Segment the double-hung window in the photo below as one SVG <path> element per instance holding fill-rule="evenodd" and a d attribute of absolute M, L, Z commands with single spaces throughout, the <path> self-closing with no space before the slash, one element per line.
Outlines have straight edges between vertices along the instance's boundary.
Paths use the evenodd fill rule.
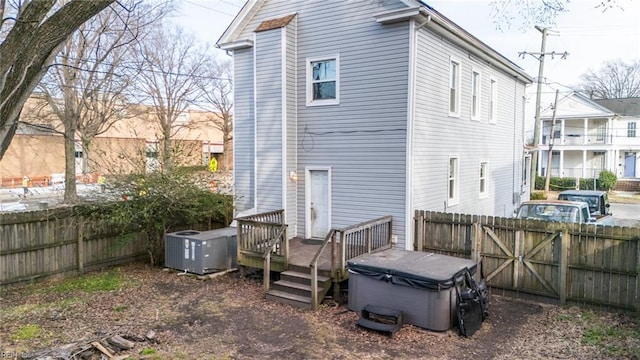
<path fill-rule="evenodd" d="M 486 198 L 488 194 L 488 162 L 484 161 L 480 162 L 479 177 L 479 198 Z"/>
<path fill-rule="evenodd" d="M 320 58 L 313 58 L 307 59 L 307 106 L 326 105 L 334 105 L 339 104 L 339 57 L 337 55 Z"/>
<path fill-rule="evenodd" d="M 474 69 L 472 72 L 471 93 L 471 120 L 480 120 L 481 95 L 480 93 L 481 89 L 481 79 L 480 72 Z"/>
<path fill-rule="evenodd" d="M 449 116 L 460 116 L 460 69 L 461 66 L 459 61 L 452 59 L 450 61 L 449 93 Z"/>
<path fill-rule="evenodd" d="M 449 158 L 448 185 L 448 200 L 447 204 L 449 206 L 457 204 L 458 200 L 458 158 L 454 157 Z"/>
<path fill-rule="evenodd" d="M 492 78 L 490 79 L 489 110 L 489 123 L 497 123 L 497 117 L 498 95 L 498 84 L 496 79 Z"/>
<path fill-rule="evenodd" d="M 629 122 L 627 126 L 627 137 L 631 138 L 636 137 L 636 122 Z"/>

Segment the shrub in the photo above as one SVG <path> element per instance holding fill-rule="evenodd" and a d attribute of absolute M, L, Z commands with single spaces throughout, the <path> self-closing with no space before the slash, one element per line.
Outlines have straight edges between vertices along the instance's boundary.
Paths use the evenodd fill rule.
<path fill-rule="evenodd" d="M 597 186 L 596 181 L 596 179 L 592 178 L 582 178 L 579 180 L 580 184 L 580 189 L 583 190 L 596 190 Z"/>
<path fill-rule="evenodd" d="M 549 190 L 555 191 L 559 191 L 572 189 L 576 189 L 576 179 L 567 177 L 568 178 L 551 177 L 550 180 Z M 538 176 L 536 179 L 536 187 L 535 185 L 536 190 L 544 190 L 546 178 L 542 176 Z"/>
<path fill-rule="evenodd" d="M 124 201 L 120 201 L 102 205 L 95 205 L 87 210 L 91 216 L 103 219 L 109 227 L 113 228 L 119 235 L 119 241 L 123 243 L 136 240 L 138 233 L 144 240 L 151 264 L 158 264 L 162 262 L 164 257 L 164 243 L 163 234 L 179 226 L 190 226 L 215 222 L 229 224 L 231 220 L 233 209 L 233 200 L 231 196 L 214 193 L 198 184 L 197 180 L 190 171 L 176 170 L 166 173 L 137 174 L 127 177 L 114 185 L 114 191 L 119 194 L 123 194 Z"/>
<path fill-rule="evenodd" d="M 606 170 L 604 170 L 600 172 L 598 179 L 598 188 L 602 190 L 608 191 L 614 188 L 617 182 L 617 178 L 615 174 L 613 172 Z"/>
<path fill-rule="evenodd" d="M 544 195 L 546 194 L 542 191 L 535 191 L 530 193 L 530 200 L 545 200 L 548 198 Z"/>

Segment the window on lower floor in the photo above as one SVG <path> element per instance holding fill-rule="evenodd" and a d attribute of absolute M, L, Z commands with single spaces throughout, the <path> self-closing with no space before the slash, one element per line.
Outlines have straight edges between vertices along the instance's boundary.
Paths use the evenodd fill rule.
<path fill-rule="evenodd" d="M 454 157 L 449 158 L 448 194 L 448 205 L 453 205 L 457 203 L 458 197 L 458 158 Z"/>
<path fill-rule="evenodd" d="M 488 180 L 488 162 L 481 162 L 480 164 L 479 175 L 479 194 L 480 198 L 488 197 L 487 196 L 488 192 L 488 188 L 487 184 Z"/>

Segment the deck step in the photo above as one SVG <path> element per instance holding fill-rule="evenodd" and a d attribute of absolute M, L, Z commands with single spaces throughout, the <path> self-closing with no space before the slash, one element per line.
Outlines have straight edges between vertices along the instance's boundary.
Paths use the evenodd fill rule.
<path fill-rule="evenodd" d="M 391 338 L 394 334 L 401 329 L 404 323 L 404 316 L 402 311 L 395 309 L 368 304 L 362 309 L 361 317 L 356 324 L 362 327 L 376 331 L 388 333 Z"/>
<path fill-rule="evenodd" d="M 280 273 L 281 277 L 288 277 L 297 278 L 303 280 L 311 281 L 311 275 L 310 273 L 306 273 L 295 271 L 288 270 Z M 331 280 L 329 279 L 331 278 L 319 275 L 318 275 L 317 279 L 318 281 L 323 283 Z"/>
<path fill-rule="evenodd" d="M 283 291 L 271 289 L 266 294 L 267 300 L 275 301 L 289 304 L 298 308 L 311 309 L 312 305 L 310 295 L 309 297 L 293 294 Z"/>

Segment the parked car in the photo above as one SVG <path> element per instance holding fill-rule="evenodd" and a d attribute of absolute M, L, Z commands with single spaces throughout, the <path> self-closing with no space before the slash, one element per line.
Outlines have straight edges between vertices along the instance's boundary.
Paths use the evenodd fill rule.
<path fill-rule="evenodd" d="M 560 200 L 532 200 L 523 202 L 518 209 L 515 217 L 522 219 L 537 219 L 541 220 L 565 222 L 582 223 L 588 223 L 597 222 L 596 218 L 591 216 L 588 204 L 583 202 Z"/>
<path fill-rule="evenodd" d="M 561 192 L 558 196 L 558 200 L 579 201 L 586 202 L 589 207 L 591 215 L 597 218 L 613 215 L 610 211 L 610 205 L 606 191 L 578 190 L 568 190 Z"/>

